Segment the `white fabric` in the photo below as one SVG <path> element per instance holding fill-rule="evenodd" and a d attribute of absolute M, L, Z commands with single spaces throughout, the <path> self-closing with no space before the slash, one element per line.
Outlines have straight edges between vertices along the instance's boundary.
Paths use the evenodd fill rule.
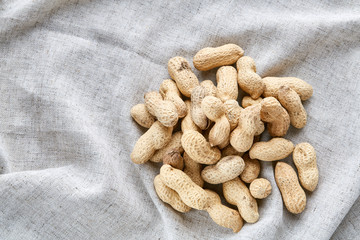
<path fill-rule="evenodd" d="M 357 1 L 160 1 L 126 1 L 20 0 L 16 1 L 4 0 L 0 5 L 0 239 L 329 239 L 335 231 L 334 239 L 354 239 L 360 234 L 359 203 L 352 208 L 360 193 L 360 125 L 359 83 L 360 67 L 360 7 Z M 129 114 L 131 106 L 143 101 L 144 92 L 158 89 L 161 82 L 168 77 L 167 60 L 179 54 L 190 60 L 199 49 L 209 46 L 218 46 L 228 43 L 237 43 L 256 61 L 258 73 L 262 76 L 294 76 L 305 80 L 314 86 L 314 96 L 304 104 L 309 116 L 307 126 L 301 130 L 291 129 L 286 137 L 295 143 L 310 142 L 317 151 L 320 180 L 315 193 L 307 193 L 307 208 L 301 215 L 292 215 L 285 209 L 278 189 L 274 181 L 272 163 L 263 163 L 261 175 L 271 181 L 274 192 L 266 199 L 259 201 L 260 219 L 256 224 L 246 224 L 238 234 L 214 224 L 206 212 L 193 210 L 186 214 L 179 214 L 158 199 L 153 187 L 153 180 L 159 171 L 159 164 L 134 165 L 129 156 L 136 141 L 145 129 L 138 127 Z M 215 79 L 216 70 L 202 73 L 195 71 L 200 80 Z"/>

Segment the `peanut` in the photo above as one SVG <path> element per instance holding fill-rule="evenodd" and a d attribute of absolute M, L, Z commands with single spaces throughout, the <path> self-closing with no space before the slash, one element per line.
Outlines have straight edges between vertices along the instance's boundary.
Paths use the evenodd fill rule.
<path fill-rule="evenodd" d="M 175 106 L 177 110 L 178 116 L 179 118 L 183 118 L 186 114 L 187 112 L 187 108 L 184 102 L 181 97 L 181 95 L 178 89 L 176 84 L 173 80 L 169 79 L 165 79 L 167 80 L 164 80 L 160 86 L 160 87 L 159 91 L 165 101 L 166 100 L 171 101 Z"/>
<path fill-rule="evenodd" d="M 132 161 L 137 164 L 142 164 L 148 161 L 152 157 L 156 150 L 163 148 L 171 140 L 171 136 L 173 129 L 172 127 L 166 127 L 162 125 L 159 121 L 156 121 L 138 140 L 136 143 L 130 156 Z"/>
<path fill-rule="evenodd" d="M 184 166 L 184 162 L 182 157 L 180 153 L 177 149 L 171 149 L 164 155 L 163 160 L 163 164 L 167 164 L 177 169 L 182 170 L 183 170 Z"/>
<path fill-rule="evenodd" d="M 177 56 L 172 58 L 168 61 L 168 72 L 172 79 L 174 79 L 180 92 L 187 97 L 190 97 L 192 89 L 199 85 L 199 82 L 196 76 L 193 72 L 188 62 L 185 58 Z"/>
<path fill-rule="evenodd" d="M 300 213 L 305 209 L 306 203 L 306 196 L 304 191 L 301 187 L 298 180 L 296 173 L 293 168 L 289 165 L 283 162 L 277 162 L 275 169 L 275 179 L 278 187 L 282 195 L 283 201 L 287 209 L 292 213 L 296 214 Z"/>
<path fill-rule="evenodd" d="M 224 104 L 225 114 L 230 124 L 230 130 L 232 130 L 236 128 L 238 124 L 241 112 L 243 109 L 241 108 L 236 100 L 227 100 Z"/>
<path fill-rule="evenodd" d="M 273 97 L 267 97 L 262 100 L 261 105 L 261 109 L 260 114 L 261 120 L 268 123 L 267 125 L 268 129 L 270 135 L 274 137 L 281 137 L 285 135 L 286 135 L 290 125 L 290 118 L 288 113 L 281 105 L 278 100 Z"/>
<path fill-rule="evenodd" d="M 238 178 L 223 183 L 223 193 L 226 200 L 229 203 L 237 206 L 241 216 L 246 222 L 250 223 L 254 223 L 259 220 L 258 206 L 256 201 L 251 195 L 249 190 L 243 182 Z"/>
<path fill-rule="evenodd" d="M 242 103 L 241 104 L 243 108 L 244 108 L 257 104 L 262 102 L 260 101 L 264 100 L 260 97 L 256 99 L 251 98 L 250 96 L 244 96 L 242 100 Z"/>
<path fill-rule="evenodd" d="M 232 209 L 226 206 L 221 204 L 221 200 L 219 196 L 216 192 L 206 189 L 205 190 L 208 195 L 208 206 L 206 209 L 210 216 L 213 220 L 214 222 L 221 226 L 232 229 L 235 233 L 240 231 L 243 225 L 243 221 L 238 211 Z"/>
<path fill-rule="evenodd" d="M 131 115 L 136 122 L 141 126 L 146 128 L 150 128 L 153 123 L 155 122 L 155 118 L 149 113 L 145 105 L 146 104 L 137 104 L 131 108 Z"/>
<path fill-rule="evenodd" d="M 160 169 L 160 173 L 161 179 L 165 185 L 174 190 L 178 193 L 182 201 L 188 206 L 195 209 L 202 210 L 206 208 L 208 199 L 207 193 L 200 187 L 191 180 L 189 176 L 182 171 L 174 168 L 167 164 L 164 164 Z"/>
<path fill-rule="evenodd" d="M 201 104 L 203 100 L 206 96 L 206 92 L 205 88 L 201 86 L 198 86 L 193 89 L 191 97 L 191 116 L 194 122 L 199 128 L 203 130 L 208 128 L 207 127 L 209 126 L 209 122 L 206 116 L 201 107 Z"/>
<path fill-rule="evenodd" d="M 175 126 L 178 120 L 178 116 L 176 107 L 175 106 L 172 102 L 168 101 L 164 101 L 160 93 L 156 92 L 149 92 L 144 95 L 145 100 L 145 104 L 147 109 L 149 113 L 156 117 L 158 121 L 162 123 L 165 127 L 171 127 Z"/>
<path fill-rule="evenodd" d="M 218 69 L 216 74 L 217 86 L 217 96 L 220 100 L 224 102 L 228 100 L 236 100 L 238 97 L 237 75 L 237 72 L 235 68 L 231 66 L 223 66 Z"/>
<path fill-rule="evenodd" d="M 263 199 L 270 195 L 272 188 L 270 182 L 266 179 L 262 178 L 258 178 L 251 182 L 249 189 L 251 194 L 254 198 L 261 199 Z"/>
<path fill-rule="evenodd" d="M 282 138 L 272 138 L 270 141 L 266 142 L 258 142 L 253 145 L 250 150 L 249 153 L 250 158 L 254 159 L 255 158 L 264 161 L 274 161 L 283 159 L 290 155 L 293 152 L 294 146 L 292 142 L 286 139 Z"/>
<path fill-rule="evenodd" d="M 260 97 L 264 90 L 265 86 L 261 78 L 257 73 L 256 75 L 256 68 L 254 60 L 250 57 L 248 56 L 244 56 L 238 60 L 236 66 L 237 66 L 238 74 L 238 83 L 241 89 L 247 93 L 254 99 L 256 99 Z"/>
<path fill-rule="evenodd" d="M 293 77 L 264 77 L 263 80 L 265 87 L 263 94 L 264 97 L 273 97 L 277 98 L 278 96 L 278 91 L 281 86 L 286 85 L 296 91 L 297 93 L 300 97 L 302 101 L 309 99 L 312 95 L 313 94 L 313 90 L 312 86 L 303 80 Z"/>
<path fill-rule="evenodd" d="M 233 179 L 237 177 L 241 174 L 244 169 L 245 164 L 244 163 L 243 159 L 239 156 L 232 155 L 234 156 L 228 156 L 221 159 L 214 165 L 209 166 L 205 167 L 201 173 L 203 180 L 209 183 L 214 184 L 224 183 L 225 182 Z"/>
<path fill-rule="evenodd" d="M 192 160 L 186 152 L 184 152 L 183 159 L 185 164 L 184 173 L 185 173 L 190 177 L 192 181 L 198 185 L 198 186 L 203 187 L 204 183 L 204 181 L 201 176 L 202 165 Z"/>
<path fill-rule="evenodd" d="M 164 202 L 169 204 L 170 205 L 176 210 L 183 213 L 187 212 L 191 210 L 191 208 L 184 203 L 176 191 L 166 186 L 162 181 L 160 175 L 157 175 L 154 179 L 154 184 L 155 190 L 159 198 Z"/>
<path fill-rule="evenodd" d="M 201 131 L 199 127 L 194 123 L 191 117 L 191 102 L 188 100 L 186 100 L 185 103 L 187 107 L 187 115 L 182 119 L 181 124 L 181 128 L 182 132 L 189 131 L 187 130 L 192 130 L 200 132 Z"/>
<path fill-rule="evenodd" d="M 203 100 L 201 104 L 202 109 L 205 114 L 210 120 L 215 122 L 214 126 L 211 129 L 209 133 L 209 141 L 211 146 L 214 146 L 219 145 L 225 142 L 229 136 L 230 134 L 230 125 L 225 115 L 224 108 L 224 106 L 220 99 L 210 96 L 206 96 Z"/>
<path fill-rule="evenodd" d="M 206 92 L 206 96 L 212 96 L 216 97 L 217 89 L 213 82 L 210 80 L 205 80 L 200 83 L 200 86 L 204 87 Z"/>
<path fill-rule="evenodd" d="M 242 157 L 244 161 L 245 165 L 244 169 L 240 176 L 241 180 L 247 183 L 250 183 L 258 177 L 261 169 L 260 162 L 256 159 L 252 159 L 250 158 L 248 153 L 245 153 Z"/>
<path fill-rule="evenodd" d="M 207 47 L 202 49 L 194 55 L 193 61 L 195 68 L 201 71 L 206 71 L 219 66 L 230 65 L 236 62 L 244 53 L 243 49 L 238 46 L 234 44 L 227 44 L 222 46 L 214 48 Z"/>
<path fill-rule="evenodd" d="M 226 147 L 230 144 L 230 134 L 226 139 L 226 140 L 219 144 L 218 147 L 220 149 L 222 149 Z"/>
<path fill-rule="evenodd" d="M 221 152 L 223 158 L 224 157 L 232 155 L 236 155 L 242 157 L 244 153 L 243 152 L 239 152 L 234 149 L 231 145 L 226 146 Z"/>
<path fill-rule="evenodd" d="M 300 182 L 303 187 L 309 191 L 314 191 L 318 183 L 319 178 L 319 174 L 316 161 L 316 153 L 314 148 L 308 143 L 301 143 L 296 145 L 293 154 L 293 158 L 296 168 L 297 166 Z"/>
<path fill-rule="evenodd" d="M 155 162 L 161 162 L 166 153 L 170 151 L 168 150 L 175 149 L 181 153 L 184 152 L 181 143 L 182 132 L 178 131 L 180 132 L 173 133 L 170 141 L 162 148 L 156 151 L 154 155 L 151 157 L 150 161 Z"/>
<path fill-rule="evenodd" d="M 307 114 L 303 106 L 300 98 L 298 94 L 292 89 L 287 86 L 281 86 L 278 91 L 278 98 L 281 104 L 285 107 L 289 114 L 290 120 L 291 125 L 292 125 L 297 128 L 302 128 L 306 125 L 307 121 Z"/>

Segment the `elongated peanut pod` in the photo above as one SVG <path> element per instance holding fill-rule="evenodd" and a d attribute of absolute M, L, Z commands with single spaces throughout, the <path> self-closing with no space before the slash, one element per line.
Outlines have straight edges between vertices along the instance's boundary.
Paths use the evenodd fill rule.
<path fill-rule="evenodd" d="M 314 191 L 318 183 L 319 177 L 318 166 L 317 168 L 316 154 L 315 149 L 308 143 L 301 143 L 296 145 L 293 154 L 293 159 L 298 171 L 300 182 L 303 187 L 309 191 Z"/>
<path fill-rule="evenodd" d="M 252 197 L 248 188 L 238 177 L 234 179 L 227 182 L 223 183 L 223 190 L 224 196 L 228 203 L 232 204 L 237 206 L 241 216 L 245 221 L 249 223 L 253 223 L 257 222 L 259 218 L 258 207 L 256 200 Z"/>
<path fill-rule="evenodd" d="M 235 233 L 240 231 L 243 225 L 243 221 L 238 211 L 232 209 L 226 206 L 221 204 L 221 200 L 218 194 L 213 191 L 206 189 L 205 190 L 208 195 L 208 206 L 206 209 L 210 216 L 213 220 L 214 222 L 221 226 L 232 229 Z"/>
<path fill-rule="evenodd" d="M 238 60 L 236 66 L 237 66 L 238 74 L 238 83 L 241 89 L 247 93 L 254 99 L 256 99 L 260 97 L 264 90 L 265 86 L 261 78 L 257 73 L 256 75 L 256 68 L 254 60 L 250 57 L 248 56 L 244 56 Z"/>
<path fill-rule="evenodd" d="M 151 157 L 150 161 L 155 162 L 160 162 L 162 161 L 164 156 L 169 150 L 174 149 L 178 150 L 181 153 L 185 152 L 184 151 L 182 147 L 181 142 L 182 132 L 179 131 L 172 134 L 171 140 L 162 148 L 156 151 L 154 155 Z"/>
<path fill-rule="evenodd" d="M 233 44 L 227 44 L 222 46 L 214 48 L 209 47 L 201 49 L 199 52 L 197 52 L 193 59 L 194 67 L 201 71 L 206 71 L 219 66 L 230 65 L 236 62 L 244 53 L 243 49 L 237 45 Z"/>
<path fill-rule="evenodd" d="M 192 89 L 200 84 L 196 76 L 193 72 L 188 62 L 185 58 L 177 56 L 172 58 L 168 61 L 168 72 L 172 79 L 174 79 L 180 92 L 187 97 L 190 97 Z"/>
<path fill-rule="evenodd" d="M 249 152 L 249 154 L 250 158 L 254 159 L 255 158 L 264 161 L 274 161 L 283 159 L 290 155 L 293 152 L 294 148 L 294 144 L 290 141 L 286 139 L 282 138 L 272 138 L 270 141 L 266 142 L 258 142 L 253 145 Z"/>
<path fill-rule="evenodd" d="M 191 115 L 191 102 L 188 100 L 186 100 L 185 103 L 187 107 L 187 115 L 182 119 L 181 124 L 181 128 L 182 132 L 189 131 L 187 130 L 192 130 L 200 132 L 201 130 L 193 121 Z"/>
<path fill-rule="evenodd" d="M 181 142 L 184 149 L 187 154 L 195 161 L 202 164 L 214 164 L 221 158 L 221 154 L 218 148 L 214 147 L 211 147 L 209 142 L 207 142 L 204 136 L 200 133 L 195 131 L 189 131 L 191 130 L 184 132 L 181 141 Z"/>
<path fill-rule="evenodd" d="M 298 180 L 296 173 L 293 168 L 289 165 L 283 162 L 277 162 L 275 169 L 275 179 L 278 187 L 282 195 L 283 201 L 285 205 L 289 212 L 296 214 L 301 213 L 305 209 L 306 203 L 306 196 L 304 191 L 301 187 Z"/>
<path fill-rule="evenodd" d="M 261 168 L 260 163 L 257 159 L 252 159 L 250 158 L 248 153 L 245 153 L 242 157 L 244 161 L 245 165 L 244 169 L 240 176 L 241 180 L 247 183 L 250 183 L 258 177 L 260 173 Z"/>
<path fill-rule="evenodd" d="M 248 107 L 256 104 L 261 103 L 261 101 L 264 99 L 260 97 L 256 99 L 254 99 L 249 96 L 244 96 L 242 100 L 241 105 L 243 108 L 247 108 Z"/>
<path fill-rule="evenodd" d="M 169 204 L 170 205 L 176 210 L 183 213 L 187 212 L 191 210 L 191 208 L 184 203 L 181 199 L 177 192 L 170 188 L 165 185 L 162 181 L 160 175 L 157 175 L 154 180 L 154 184 L 155 190 L 159 198 L 164 202 Z"/>
<path fill-rule="evenodd" d="M 186 152 L 185 151 L 183 156 L 185 167 L 183 171 L 190 177 L 192 181 L 198 185 L 198 186 L 203 187 L 204 183 L 204 182 L 201 176 L 202 165 L 192 160 Z"/>
<path fill-rule="evenodd" d="M 169 128 L 164 126 L 157 120 L 149 129 L 149 130 L 142 135 L 136 143 L 130 156 L 132 161 L 137 164 L 142 164 L 148 161 L 152 157 L 156 150 L 163 148 L 171 139 L 171 135 L 173 128 L 169 126 Z"/>
<path fill-rule="evenodd" d="M 238 95 L 237 72 L 235 68 L 231 66 L 224 66 L 219 68 L 216 74 L 217 86 L 217 97 L 224 102 L 228 100 L 236 100 L 238 97 Z"/>
<path fill-rule="evenodd" d="M 174 168 L 166 164 L 161 167 L 160 172 L 161 179 L 165 185 L 176 191 L 179 195 L 182 201 L 188 206 L 195 209 L 202 210 L 206 208 L 208 199 L 207 193 L 200 187 L 191 180 L 189 176 L 182 171 Z"/>
<path fill-rule="evenodd" d="M 145 100 L 145 104 L 147 109 L 151 114 L 157 118 L 157 120 L 167 127 L 171 127 L 175 126 L 178 120 L 178 116 L 177 111 L 175 106 L 172 102 L 163 100 L 161 94 L 157 92 L 149 92 L 144 95 Z"/>
<path fill-rule="evenodd" d="M 237 127 L 240 117 L 241 112 L 243 109 L 241 108 L 236 100 L 227 100 L 224 104 L 225 114 L 230 124 L 230 129 L 231 131 Z"/>
<path fill-rule="evenodd" d="M 278 98 L 281 104 L 285 107 L 289 114 L 290 119 L 290 123 L 295 127 L 298 128 L 302 128 L 306 125 L 307 121 L 307 114 L 303 106 L 300 98 L 298 94 L 292 89 L 287 86 L 281 86 L 278 91 Z"/>
<path fill-rule="evenodd" d="M 262 79 L 265 85 L 265 88 L 263 93 L 264 97 L 273 97 L 277 98 L 278 96 L 278 90 L 279 90 L 281 86 L 286 85 L 295 91 L 300 97 L 302 101 L 309 99 L 312 95 L 313 94 L 313 90 L 312 86 L 303 80 L 293 77 L 266 77 Z"/>
<path fill-rule="evenodd" d="M 178 116 L 179 118 L 183 118 L 186 114 L 187 112 L 187 108 L 184 102 L 181 97 L 181 95 L 178 89 L 176 84 L 173 80 L 169 79 L 165 79 L 167 80 L 164 80 L 160 86 L 160 87 L 159 91 L 165 101 L 166 100 L 171 101 L 175 106 L 177 110 Z"/>
<path fill-rule="evenodd" d="M 151 126 L 155 121 L 155 117 L 150 114 L 147 109 L 145 105 L 146 104 L 137 104 L 131 108 L 131 115 L 136 122 L 143 127 L 148 128 L 152 127 Z"/>
<path fill-rule="evenodd" d="M 205 88 L 201 86 L 198 86 L 193 89 L 191 97 L 191 116 L 194 122 L 199 128 L 203 130 L 207 128 L 209 124 L 209 122 L 206 116 L 201 107 L 201 104 L 203 100 L 206 96 L 206 92 Z"/>
<path fill-rule="evenodd" d="M 200 86 L 204 87 L 206 92 L 206 96 L 212 96 L 216 97 L 217 89 L 213 82 L 210 80 L 205 80 L 200 83 Z"/>

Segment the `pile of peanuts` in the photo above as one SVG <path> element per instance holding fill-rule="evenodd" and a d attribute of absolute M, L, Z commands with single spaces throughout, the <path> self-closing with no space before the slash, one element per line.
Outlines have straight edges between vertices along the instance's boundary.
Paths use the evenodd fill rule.
<path fill-rule="evenodd" d="M 257 74 L 254 60 L 248 56 L 243 56 L 244 50 L 235 44 L 227 44 L 216 48 L 204 48 L 194 56 L 193 63 L 196 69 L 204 71 L 219 67 L 216 74 L 217 87 L 209 80 L 199 82 L 186 59 L 178 56 L 170 59 L 168 63 L 168 71 L 171 78 L 163 81 L 158 92 L 149 92 L 144 95 L 144 104 L 135 105 L 131 110 L 131 115 L 138 124 L 148 129 L 137 141 L 131 154 L 131 160 L 138 165 L 148 161 L 163 162 L 160 172 L 154 179 L 154 187 L 159 198 L 176 210 L 183 213 L 194 209 L 207 211 L 214 222 L 235 232 L 239 232 L 243 225 L 243 220 L 249 223 L 256 223 L 259 218 L 257 199 L 264 199 L 271 193 L 272 187 L 268 179 L 258 178 L 261 169 L 260 162 L 281 160 L 292 154 L 299 177 L 293 168 L 285 162 L 277 162 L 275 169 L 275 180 L 282 195 L 283 201 L 289 212 L 296 214 L 300 213 L 305 209 L 306 197 L 304 190 L 312 191 L 316 188 L 319 178 L 315 149 L 308 143 L 300 143 L 295 146 L 291 141 L 284 138 L 290 125 L 300 129 L 306 125 L 307 115 L 302 103 L 313 95 L 313 87 L 299 78 L 291 77 L 268 77 L 262 78 Z M 224 198 L 228 203 L 236 206 L 238 211 L 223 205 L 219 196 L 216 192 L 203 188 L 204 181 L 210 184 L 222 184 Z M 272 139 L 266 142 L 260 142 L 260 136 L 265 129 L 265 122 Z M 244 97 L 241 102 L 242 108 L 238 102 L 238 84 L 240 89 L 250 95 Z M 173 133 L 174 128 L 180 130 Z M 236 67 L 230 66 L 236 62 Z M 181 124 L 177 125 L 182 117 Z"/>

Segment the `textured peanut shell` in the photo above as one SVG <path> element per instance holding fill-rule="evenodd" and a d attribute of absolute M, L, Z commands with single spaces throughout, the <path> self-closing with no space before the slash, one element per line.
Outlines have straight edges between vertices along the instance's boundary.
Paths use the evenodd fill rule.
<path fill-rule="evenodd" d="M 253 223 L 257 222 L 259 218 L 258 207 L 256 200 L 252 197 L 248 188 L 238 177 L 234 179 L 223 183 L 223 193 L 226 200 L 229 203 L 237 206 L 241 216 L 245 221 L 249 223 Z"/>
<path fill-rule="evenodd" d="M 236 66 L 237 66 L 238 74 L 238 83 L 241 89 L 247 93 L 254 99 L 256 99 L 260 97 L 264 90 L 265 86 L 261 78 L 257 73 L 256 75 L 256 68 L 254 60 L 250 57 L 248 56 L 244 56 L 238 60 Z"/>
<path fill-rule="evenodd" d="M 183 171 L 190 177 L 192 181 L 198 185 L 198 186 L 203 187 L 204 183 L 204 181 L 201 176 L 202 165 L 192 160 L 186 152 L 184 152 L 183 157 L 184 162 L 185 166 Z"/>
<path fill-rule="evenodd" d="M 180 92 L 187 97 L 191 97 L 191 92 L 193 88 L 199 85 L 199 82 L 196 76 L 193 72 L 188 62 L 185 58 L 177 56 L 172 58 L 168 61 L 168 72 L 172 79 L 174 79 Z"/>
<path fill-rule="evenodd" d="M 222 46 L 214 48 L 209 47 L 201 49 L 199 52 L 197 52 L 193 59 L 193 63 L 196 68 L 201 71 L 206 71 L 216 67 L 230 65 L 236 62 L 244 53 L 243 49 L 238 46 L 234 44 L 227 44 Z"/>
<path fill-rule="evenodd" d="M 181 142 L 184 149 L 187 154 L 195 161 L 202 164 L 215 164 L 221 157 L 221 153 L 219 149 L 215 147 L 211 147 L 209 142 L 207 142 L 205 138 L 201 133 L 194 131 L 186 131 L 183 135 L 181 139 Z"/>
<path fill-rule="evenodd" d="M 179 195 L 182 201 L 188 206 L 195 209 L 202 210 L 206 208 L 208 199 L 207 193 L 200 187 L 191 180 L 189 176 L 182 171 L 174 168 L 167 164 L 164 164 L 160 169 L 160 173 L 161 179 L 165 185 L 176 191 Z"/>
<path fill-rule="evenodd" d="M 150 114 L 151 114 L 157 118 L 157 120 L 167 127 L 171 127 L 175 126 L 178 120 L 178 117 L 177 110 L 174 104 L 170 101 L 164 101 L 160 93 L 156 92 L 149 92 L 144 95 L 145 103 L 146 107 Z"/>
<path fill-rule="evenodd" d="M 187 108 L 184 102 L 181 97 L 181 95 L 178 89 L 176 84 L 173 80 L 169 79 L 165 79 L 167 80 L 164 80 L 160 86 L 160 87 L 159 91 L 165 101 L 166 100 L 171 101 L 175 106 L 177 110 L 178 116 L 179 118 L 183 118 L 186 114 L 187 112 Z"/>
<path fill-rule="evenodd" d="M 177 149 L 171 149 L 164 155 L 163 160 L 163 164 L 167 164 L 177 169 L 182 170 L 183 170 L 184 166 L 184 162 L 182 157 L 180 153 Z"/>
<path fill-rule="evenodd" d="M 283 159 L 290 155 L 293 151 L 294 147 L 294 144 L 289 140 L 282 138 L 272 138 L 270 141 L 266 142 L 258 142 L 253 145 L 250 150 L 249 153 L 250 158 L 254 159 L 258 159 L 264 161 L 274 161 Z"/>
<path fill-rule="evenodd" d="M 305 209 L 306 203 L 306 196 L 304 191 L 301 187 L 298 180 L 296 173 L 293 168 L 289 165 L 283 162 L 277 162 L 275 169 L 275 179 L 278 187 L 282 195 L 283 201 L 285 205 L 289 212 L 296 214 L 300 213 Z"/>
<path fill-rule="evenodd" d="M 258 177 L 260 173 L 261 168 L 260 163 L 257 159 L 252 159 L 250 158 L 248 153 L 245 153 L 242 157 L 244 161 L 245 165 L 244 169 L 240 176 L 241 180 L 247 183 L 250 183 Z"/>
<path fill-rule="evenodd" d="M 183 213 L 187 212 L 191 210 L 191 208 L 184 203 L 176 191 L 166 186 L 162 181 L 160 175 L 157 175 L 154 180 L 154 184 L 155 190 L 159 198 L 164 202 L 169 204 L 170 205 L 176 210 Z"/>
<path fill-rule="evenodd" d="M 301 100 L 299 96 L 294 90 L 287 86 L 281 86 L 278 91 L 278 98 L 280 102 L 285 108 L 289 114 L 290 120 L 291 125 L 292 125 L 297 128 L 302 128 L 306 125 L 307 121 L 307 114 L 302 104 Z"/>
<path fill-rule="evenodd" d="M 256 104 L 261 103 L 261 102 L 263 98 L 260 97 L 256 99 L 254 99 L 249 96 L 244 96 L 242 100 L 242 103 L 241 104 L 243 108 L 245 108 Z"/>
<path fill-rule="evenodd" d="M 173 129 L 172 127 L 166 127 L 162 125 L 159 121 L 156 121 L 138 140 L 136 143 L 130 156 L 132 161 L 137 164 L 142 164 L 148 161 L 152 157 L 156 150 L 163 148 L 171 140 L 171 136 Z"/>
<path fill-rule="evenodd" d="M 319 174 L 317 165 L 316 154 L 315 149 L 308 143 L 301 143 L 296 145 L 293 154 L 293 159 L 298 171 L 299 177 L 300 182 L 303 187 L 309 191 L 314 191 L 318 183 L 319 178 Z"/>
<path fill-rule="evenodd" d="M 137 123 L 143 127 L 148 128 L 152 127 L 151 126 L 155 121 L 155 117 L 150 114 L 147 109 L 145 105 L 146 104 L 138 104 L 134 106 L 133 106 L 130 113 L 133 118 Z"/>
<path fill-rule="evenodd" d="M 236 100 L 238 97 L 238 95 L 237 72 L 235 68 L 231 66 L 223 66 L 218 69 L 216 74 L 217 86 L 217 95 L 216 95 L 220 100 L 224 102 L 231 99 Z"/>
<path fill-rule="evenodd" d="M 193 121 L 191 115 L 191 102 L 188 100 L 186 100 L 185 103 L 187 107 L 187 112 L 186 116 L 182 119 L 181 124 L 181 128 L 182 132 L 189 131 L 187 130 L 192 130 L 200 132 L 201 130 Z"/>
<path fill-rule="evenodd" d="M 164 156 L 169 150 L 174 149 L 178 150 L 181 153 L 185 152 L 184 151 L 182 147 L 181 142 L 182 132 L 178 131 L 180 132 L 173 133 L 170 141 L 167 145 L 162 148 L 156 151 L 154 155 L 151 157 L 150 161 L 155 162 L 160 162 L 162 161 Z"/>
<path fill-rule="evenodd" d="M 191 116 L 194 122 L 199 128 L 203 130 L 207 128 L 209 124 L 209 122 L 201 106 L 201 104 L 203 100 L 206 96 L 206 92 L 205 88 L 201 86 L 198 86 L 193 89 L 191 97 Z"/>
<path fill-rule="evenodd" d="M 224 102 L 224 106 L 225 114 L 230 124 L 230 129 L 232 130 L 236 128 L 238 124 L 241 112 L 243 109 L 241 108 L 236 100 L 226 100 L 228 101 Z"/>
<path fill-rule="evenodd" d="M 218 145 L 219 150 L 220 149 L 223 149 L 228 146 L 230 145 L 230 135 L 228 135 L 228 137 L 222 142 Z"/>
<path fill-rule="evenodd" d="M 284 85 L 286 85 L 294 90 L 300 97 L 302 101 L 309 99 L 312 95 L 313 94 L 313 90 L 312 86 L 303 80 L 293 77 L 266 77 L 262 79 L 265 85 L 265 88 L 263 94 L 264 97 L 273 97 L 277 98 L 279 88 Z"/>
<path fill-rule="evenodd" d="M 202 109 L 205 114 L 210 120 L 215 122 L 218 119 L 225 113 L 224 105 L 223 103 L 219 98 L 211 96 L 206 96 L 203 100 L 202 98 L 201 107 Z"/>
<path fill-rule="evenodd" d="M 243 221 L 238 211 L 237 211 L 226 206 L 221 204 L 221 200 L 218 194 L 213 191 L 206 189 L 205 190 L 208 195 L 208 206 L 206 209 L 210 216 L 213 220 L 214 222 L 221 226 L 232 229 L 235 233 L 240 231 L 243 225 Z"/>
<path fill-rule="evenodd" d="M 224 157 L 232 155 L 236 155 L 242 157 L 244 153 L 245 152 L 239 152 L 234 149 L 231 145 L 226 146 L 223 150 L 222 148 L 221 153 L 222 157 Z"/>
<path fill-rule="evenodd" d="M 224 183 L 225 182 L 233 179 L 239 176 L 242 172 L 244 170 L 245 164 L 243 160 L 240 156 L 232 155 L 233 156 L 228 156 L 223 158 L 218 162 L 214 165 L 209 166 L 205 167 L 201 173 L 203 180 L 209 183 L 214 184 Z"/>
<path fill-rule="evenodd" d="M 250 192 L 253 197 L 259 199 L 263 199 L 270 195 L 272 188 L 270 182 L 266 179 L 262 178 L 258 178 L 251 182 L 251 183 L 249 187 Z"/>
<path fill-rule="evenodd" d="M 280 137 L 285 136 L 290 126 L 290 118 L 288 113 L 282 106 L 278 100 L 273 97 L 267 97 L 262 100 L 261 105 L 261 109 L 260 114 L 261 120 L 268 123 L 267 125 L 268 129 L 270 135 L 274 137 Z"/>
<path fill-rule="evenodd" d="M 200 86 L 204 87 L 206 92 L 206 96 L 212 96 L 216 97 L 217 89 L 213 82 L 210 80 L 205 80 L 200 83 Z"/>

